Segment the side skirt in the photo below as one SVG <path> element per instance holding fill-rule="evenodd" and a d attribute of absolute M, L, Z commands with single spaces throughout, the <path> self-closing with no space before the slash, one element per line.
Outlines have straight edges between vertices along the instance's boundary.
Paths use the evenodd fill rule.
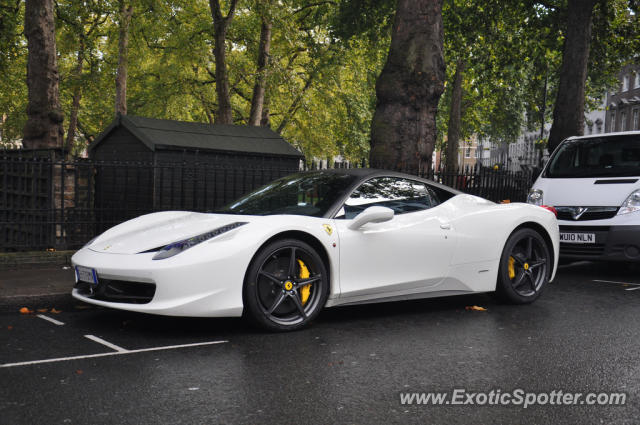
<path fill-rule="evenodd" d="M 465 295 L 483 293 L 481 292 L 456 290 L 442 290 L 444 291 L 439 291 L 416 293 L 411 294 L 391 295 L 380 297 L 378 293 L 373 297 L 367 296 L 331 299 L 327 302 L 326 307 L 331 307 L 347 305 L 353 305 L 377 303 L 390 302 L 408 300 L 431 298 L 460 295 Z"/>

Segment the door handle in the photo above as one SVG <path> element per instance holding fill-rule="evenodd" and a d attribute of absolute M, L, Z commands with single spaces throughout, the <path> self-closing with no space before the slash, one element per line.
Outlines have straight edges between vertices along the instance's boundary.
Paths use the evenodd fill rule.
<path fill-rule="evenodd" d="M 449 223 L 442 223 L 441 225 L 440 223 L 440 228 L 446 230 L 452 229 L 451 228 L 451 224 Z"/>

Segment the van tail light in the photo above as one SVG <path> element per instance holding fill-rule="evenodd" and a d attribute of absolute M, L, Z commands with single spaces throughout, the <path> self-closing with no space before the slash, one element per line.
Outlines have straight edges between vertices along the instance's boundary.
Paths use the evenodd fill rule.
<path fill-rule="evenodd" d="M 557 219 L 558 214 L 556 209 L 552 206 L 545 205 L 541 205 L 541 207 L 547 210 L 553 212 Z"/>

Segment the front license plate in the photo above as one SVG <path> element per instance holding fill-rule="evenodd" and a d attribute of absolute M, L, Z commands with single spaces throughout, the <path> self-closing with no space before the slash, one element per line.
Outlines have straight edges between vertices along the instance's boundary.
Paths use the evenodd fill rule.
<path fill-rule="evenodd" d="M 93 284 L 98 284 L 97 274 L 95 270 L 96 269 L 80 266 L 76 266 L 76 274 L 79 281 L 87 282 Z"/>
<path fill-rule="evenodd" d="M 587 244 L 594 244 L 596 239 L 594 233 L 560 233 L 560 242 L 566 243 Z"/>

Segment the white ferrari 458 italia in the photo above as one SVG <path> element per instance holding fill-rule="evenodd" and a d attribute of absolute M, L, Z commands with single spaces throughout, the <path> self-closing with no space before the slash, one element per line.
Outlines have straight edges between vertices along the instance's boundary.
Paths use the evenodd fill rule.
<path fill-rule="evenodd" d="M 559 232 L 555 214 L 548 209 L 521 203 L 497 204 L 418 177 L 373 169 L 340 169 L 298 173 L 276 180 L 214 213 L 172 211 L 153 213 L 119 224 L 92 240 L 72 257 L 77 281 L 72 293 L 79 300 L 106 307 L 161 315 L 212 317 L 244 316 L 268 330 L 284 331 L 301 328 L 316 317 L 324 307 L 496 291 L 501 298 L 511 303 L 530 303 L 542 294 L 546 284 L 553 279 L 558 262 Z"/>

